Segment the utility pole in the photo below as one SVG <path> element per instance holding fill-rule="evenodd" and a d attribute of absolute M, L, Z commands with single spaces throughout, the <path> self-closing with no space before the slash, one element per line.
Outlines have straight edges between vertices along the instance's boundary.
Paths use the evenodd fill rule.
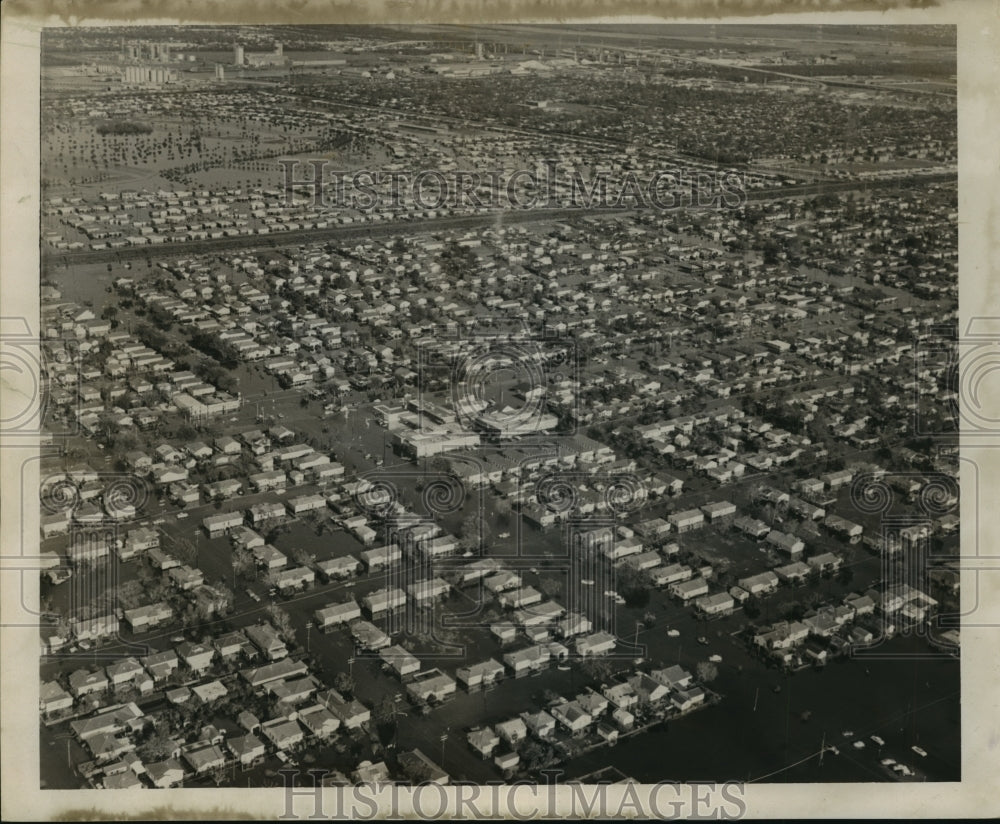
<path fill-rule="evenodd" d="M 398 715 L 400 714 L 399 705 L 403 697 L 402 693 L 398 693 L 394 696 L 393 711 L 393 740 L 392 745 L 395 750 L 398 746 Z"/>

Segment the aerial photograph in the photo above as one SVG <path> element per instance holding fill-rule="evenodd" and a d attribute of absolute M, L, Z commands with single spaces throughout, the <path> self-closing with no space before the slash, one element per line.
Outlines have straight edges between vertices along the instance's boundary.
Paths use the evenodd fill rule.
<path fill-rule="evenodd" d="M 667 782 L 824 783 L 962 780 L 959 573 L 957 46 L 955 25 L 745 25 L 201 25 L 44 28 L 41 43 L 40 289 L 44 408 L 38 499 L 41 616 L 38 665 L 42 789 L 281 788 L 293 769 L 327 786 Z"/>

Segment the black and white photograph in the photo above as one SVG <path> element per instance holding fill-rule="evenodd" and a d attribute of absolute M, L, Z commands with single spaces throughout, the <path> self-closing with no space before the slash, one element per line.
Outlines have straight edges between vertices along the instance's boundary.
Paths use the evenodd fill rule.
<path fill-rule="evenodd" d="M 420 818 L 471 816 L 496 814 L 505 788 L 526 790 L 542 817 L 750 818 L 752 791 L 822 784 L 832 806 L 960 788 L 971 773 L 969 729 L 996 729 L 988 709 L 970 709 L 966 632 L 989 642 L 991 473 L 1000 326 L 988 301 L 959 290 L 959 233 L 973 217 L 959 192 L 960 24 L 953 22 L 771 22 L 419 22 L 317 23 L 56 22 L 37 31 L 36 168 L 35 237 L 22 238 L 38 270 L 3 268 L 3 291 L 30 291 L 37 315 L 3 311 L 4 382 L 5 510 L 19 525 L 4 534 L 5 631 L 27 640 L 16 679 L 38 699 L 20 711 L 30 792 L 75 791 L 81 810 L 134 797 L 130 790 L 153 809 L 182 789 L 186 805 L 213 806 L 230 791 L 266 791 L 284 817 L 383 818 L 404 793 Z"/>

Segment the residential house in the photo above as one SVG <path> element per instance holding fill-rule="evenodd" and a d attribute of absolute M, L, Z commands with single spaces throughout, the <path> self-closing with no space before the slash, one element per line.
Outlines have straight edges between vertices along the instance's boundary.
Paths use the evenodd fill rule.
<path fill-rule="evenodd" d="M 359 620 L 350 624 L 350 632 L 355 641 L 361 648 L 373 651 L 376 651 L 391 644 L 391 640 L 389 636 L 375 625 L 365 620 Z"/>
<path fill-rule="evenodd" d="M 173 619 L 173 611 L 167 602 L 162 601 L 122 611 L 123 617 L 133 633 L 145 632 Z"/>
<path fill-rule="evenodd" d="M 735 600 L 727 591 L 715 594 L 702 596 L 694 600 L 694 605 L 695 609 L 707 616 L 725 615 L 731 613 L 735 607 Z"/>
<path fill-rule="evenodd" d="M 573 734 L 580 734 L 592 724 L 593 718 L 575 701 L 570 701 L 563 703 L 557 704 L 550 708 L 552 717 L 568 731 Z"/>
<path fill-rule="evenodd" d="M 417 749 L 411 751 L 399 753 L 398 762 L 404 774 L 413 782 L 422 784 L 426 782 L 441 785 L 447 785 L 450 780 L 449 775 L 438 765 Z"/>
<path fill-rule="evenodd" d="M 196 774 L 203 774 L 224 767 L 226 763 L 226 758 L 220 747 L 214 744 L 206 746 L 196 746 L 183 752 L 184 758 Z"/>
<path fill-rule="evenodd" d="M 208 669 L 211 665 L 215 654 L 215 650 L 212 646 L 205 644 L 197 644 L 185 641 L 176 648 L 177 653 L 179 657 L 189 669 L 198 672 Z"/>
<path fill-rule="evenodd" d="M 89 694 L 104 692 L 109 688 L 110 682 L 103 668 L 92 672 L 85 670 L 77 670 L 69 675 L 69 682 L 70 690 L 75 697 L 79 698 Z"/>
<path fill-rule="evenodd" d="M 153 653 L 142 658 L 141 662 L 155 682 L 163 681 L 178 667 L 179 661 L 175 650 L 167 650 L 162 652 Z"/>
<path fill-rule="evenodd" d="M 305 736 L 303 730 L 296 722 L 283 718 L 278 718 L 261 723 L 261 735 L 269 741 L 278 750 L 284 751 L 303 742 Z"/>
<path fill-rule="evenodd" d="M 792 583 L 801 583 L 805 581 L 810 571 L 810 567 L 806 564 L 800 561 L 795 561 L 793 563 L 775 568 L 774 571 L 780 580 Z"/>
<path fill-rule="evenodd" d="M 654 670 L 650 672 L 650 677 L 672 689 L 684 689 L 689 687 L 693 681 L 693 676 L 688 672 L 678 665 L 671 665 L 671 666 Z"/>
<path fill-rule="evenodd" d="M 733 522 L 733 527 L 742 533 L 754 539 L 758 540 L 767 536 L 770 531 L 770 527 L 762 521 L 744 516 L 736 518 Z"/>
<path fill-rule="evenodd" d="M 778 575 L 775 572 L 769 571 L 740 579 L 737 584 L 751 595 L 757 596 L 765 595 L 775 591 L 778 587 L 780 582 Z"/>
<path fill-rule="evenodd" d="M 686 532 L 700 527 L 704 525 L 705 516 L 703 512 L 696 509 L 679 512 L 669 515 L 667 519 L 670 524 L 675 528 L 678 533 Z"/>
<path fill-rule="evenodd" d="M 699 508 L 712 523 L 735 517 L 737 510 L 736 505 L 728 501 L 710 502 Z"/>
<path fill-rule="evenodd" d="M 522 718 L 513 718 L 494 725 L 494 729 L 501 739 L 510 745 L 514 745 L 527 738 L 528 730 L 526 723 Z"/>
<path fill-rule="evenodd" d="M 467 740 L 470 746 L 484 758 L 489 757 L 500 742 L 499 737 L 490 727 L 471 730 L 467 735 Z"/>
<path fill-rule="evenodd" d="M 370 721 L 370 710 L 356 700 L 347 701 L 340 693 L 331 688 L 319 696 L 321 703 L 337 717 L 346 729 L 355 729 Z"/>
<path fill-rule="evenodd" d="M 268 661 L 277 661 L 285 657 L 288 652 L 287 648 L 278 631 L 271 624 L 256 624 L 245 629 L 246 636 Z"/>
<path fill-rule="evenodd" d="M 542 710 L 535 712 L 525 712 L 521 713 L 520 717 L 524 722 L 529 732 L 539 739 L 546 739 L 550 737 L 554 734 L 556 727 L 556 719 L 546 711 Z"/>
<path fill-rule="evenodd" d="M 467 689 L 473 689 L 492 684 L 501 679 L 504 671 L 503 665 L 492 659 L 473 665 L 457 668 L 456 677 Z"/>
<path fill-rule="evenodd" d="M 333 736 L 341 725 L 341 721 L 331 711 L 321 704 L 298 710 L 298 721 L 308 730 L 310 734 L 320 739 L 327 739 Z"/>
<path fill-rule="evenodd" d="M 773 546 L 790 557 L 793 561 L 800 557 L 805 547 L 804 542 L 795 536 L 781 531 L 772 529 L 767 535 L 766 542 Z"/>
<path fill-rule="evenodd" d="M 820 571 L 822 573 L 835 571 L 842 565 L 842 559 L 838 556 L 829 552 L 824 552 L 808 558 L 806 562 L 810 568 Z"/>
<path fill-rule="evenodd" d="M 154 787 L 164 789 L 176 786 L 182 783 L 186 774 L 183 764 L 176 758 L 169 758 L 163 761 L 149 763 L 144 765 L 146 773 Z"/>
<path fill-rule="evenodd" d="M 412 699 L 420 702 L 441 701 L 454 694 L 456 687 L 455 681 L 437 668 L 414 674 L 413 679 L 407 686 L 407 690 Z"/>
<path fill-rule="evenodd" d="M 419 672 L 420 666 L 420 660 L 400 645 L 392 645 L 379 650 L 379 658 L 394 671 L 398 676 L 403 677 Z"/>
<path fill-rule="evenodd" d="M 243 767 L 250 767 L 262 761 L 266 756 L 266 746 L 256 735 L 249 733 L 245 735 L 232 737 L 227 740 L 226 745 L 238 763 Z"/>
<path fill-rule="evenodd" d="M 609 686 L 603 688 L 602 693 L 609 702 L 622 709 L 628 709 L 635 706 L 639 702 L 639 697 L 630 683 L 626 682 Z"/>
<path fill-rule="evenodd" d="M 403 590 L 396 588 L 383 588 L 372 592 L 361 599 L 362 605 L 369 615 L 373 617 L 405 606 L 407 598 L 406 594 Z"/>
<path fill-rule="evenodd" d="M 327 560 L 317 563 L 317 567 L 319 571 L 327 580 L 340 579 L 350 577 L 358 573 L 361 568 L 361 564 L 359 560 L 350 554 L 342 557 Z"/>
<path fill-rule="evenodd" d="M 40 690 L 40 709 L 43 714 L 49 715 L 71 709 L 73 705 L 73 697 L 67 692 L 55 681 L 50 681 L 42 683 Z"/>
<path fill-rule="evenodd" d="M 302 588 L 307 586 L 315 581 L 315 572 L 306 566 L 297 567 L 275 570 L 270 573 L 270 579 L 273 585 L 280 590 L 290 590 Z"/>
<path fill-rule="evenodd" d="M 232 512 L 228 513 L 219 513 L 210 515 L 204 518 L 202 522 L 203 527 L 210 538 L 217 537 L 224 534 L 228 531 L 242 525 L 244 520 L 244 516 L 242 512 Z"/>
<path fill-rule="evenodd" d="M 615 637 L 609 633 L 604 631 L 599 631 L 591 634 L 575 637 L 574 644 L 577 654 L 583 657 L 601 655 L 607 654 L 615 649 L 617 643 Z"/>
<path fill-rule="evenodd" d="M 668 589 L 669 593 L 684 602 L 686 602 L 698 597 L 708 594 L 709 590 L 708 582 L 702 576 L 694 579 L 678 582 L 670 585 Z"/>
<path fill-rule="evenodd" d="M 266 570 L 270 572 L 276 570 L 283 568 L 287 565 L 287 557 L 276 548 L 270 544 L 252 546 L 251 551 L 258 567 Z"/>
<path fill-rule="evenodd" d="M 511 652 L 504 655 L 504 663 L 516 675 L 520 675 L 547 667 L 551 656 L 550 652 L 547 646 L 539 644 L 527 648 Z"/>
<path fill-rule="evenodd" d="M 362 614 L 358 603 L 352 599 L 344 602 L 332 604 L 316 610 L 314 616 L 316 627 L 325 630 L 343 623 L 349 623 L 361 618 Z"/>
<path fill-rule="evenodd" d="M 655 704 L 668 697 L 670 690 L 666 685 L 646 674 L 641 672 L 627 679 L 638 697 L 640 704 Z"/>

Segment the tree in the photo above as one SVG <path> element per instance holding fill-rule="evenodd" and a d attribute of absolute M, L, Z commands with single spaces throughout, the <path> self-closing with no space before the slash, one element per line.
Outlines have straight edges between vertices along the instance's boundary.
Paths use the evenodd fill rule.
<path fill-rule="evenodd" d="M 558 580 L 547 578 L 542 578 L 539 582 L 538 587 L 539 591 L 548 598 L 552 600 L 560 600 L 562 593 L 562 583 Z"/>
<path fill-rule="evenodd" d="M 439 455 L 433 457 L 429 463 L 429 468 L 435 472 L 441 474 L 448 474 L 451 470 L 450 464 L 447 459 Z"/>
<path fill-rule="evenodd" d="M 696 667 L 696 674 L 698 679 L 703 683 L 708 683 L 714 680 L 718 675 L 718 669 L 714 663 L 710 662 L 699 662 Z"/>
<path fill-rule="evenodd" d="M 173 554 L 183 563 L 189 565 L 193 565 L 197 562 L 198 554 L 198 549 L 187 537 L 179 537 L 174 540 L 173 549 Z"/>
<path fill-rule="evenodd" d="M 139 580 L 132 580 L 120 584 L 108 594 L 112 597 L 117 594 L 117 600 L 120 607 L 124 609 L 132 609 L 146 603 L 148 596 L 146 588 Z"/>
<path fill-rule="evenodd" d="M 641 608 L 646 606 L 650 599 L 650 590 L 651 582 L 648 575 L 628 564 L 624 564 L 618 572 L 617 581 L 618 592 L 625 601 L 626 605 L 633 608 Z"/>
<path fill-rule="evenodd" d="M 287 612 L 278 605 L 273 604 L 268 607 L 267 612 L 270 619 L 279 633 L 287 643 L 296 644 L 296 634 L 295 629 Z"/>
<path fill-rule="evenodd" d="M 585 673 L 596 682 L 601 683 L 609 682 L 614 675 L 615 669 L 613 665 L 605 658 L 588 657 L 582 664 L 582 668 Z"/>
<path fill-rule="evenodd" d="M 768 239 L 764 244 L 762 250 L 765 265 L 770 265 L 777 264 L 779 260 L 780 245 L 772 239 Z"/>
<path fill-rule="evenodd" d="M 148 763 L 162 760 L 171 757 L 176 747 L 175 743 L 166 733 L 156 732 L 147 740 L 137 747 L 137 752 L 144 762 Z"/>
<path fill-rule="evenodd" d="M 214 588 L 216 593 L 216 604 L 219 613 L 227 612 L 232 606 L 234 602 L 234 592 L 224 583 L 219 581 L 214 584 Z"/>
<path fill-rule="evenodd" d="M 353 696 L 355 685 L 354 679 L 346 672 L 340 671 L 334 676 L 333 685 L 338 692 L 349 698 Z"/>
<path fill-rule="evenodd" d="M 382 726 L 395 726 L 396 706 L 392 698 L 388 696 L 384 696 L 373 708 L 372 715 L 377 725 Z"/>
<path fill-rule="evenodd" d="M 300 547 L 294 547 L 289 553 L 295 562 L 301 566 L 311 566 L 315 559 L 315 555 L 306 551 Z"/>
<path fill-rule="evenodd" d="M 198 432 L 191 424 L 183 423 L 177 427 L 175 434 L 178 439 L 184 441 L 194 441 L 198 436 Z"/>
<path fill-rule="evenodd" d="M 482 543 L 486 543 L 490 537 L 488 525 L 479 514 L 472 513 L 463 520 L 459 530 L 460 543 L 464 549 L 469 550 L 478 549 Z"/>
<path fill-rule="evenodd" d="M 545 768 L 557 762 L 557 756 L 552 746 L 543 742 L 529 739 L 520 747 L 519 752 L 524 768 L 530 772 L 535 772 Z"/>

